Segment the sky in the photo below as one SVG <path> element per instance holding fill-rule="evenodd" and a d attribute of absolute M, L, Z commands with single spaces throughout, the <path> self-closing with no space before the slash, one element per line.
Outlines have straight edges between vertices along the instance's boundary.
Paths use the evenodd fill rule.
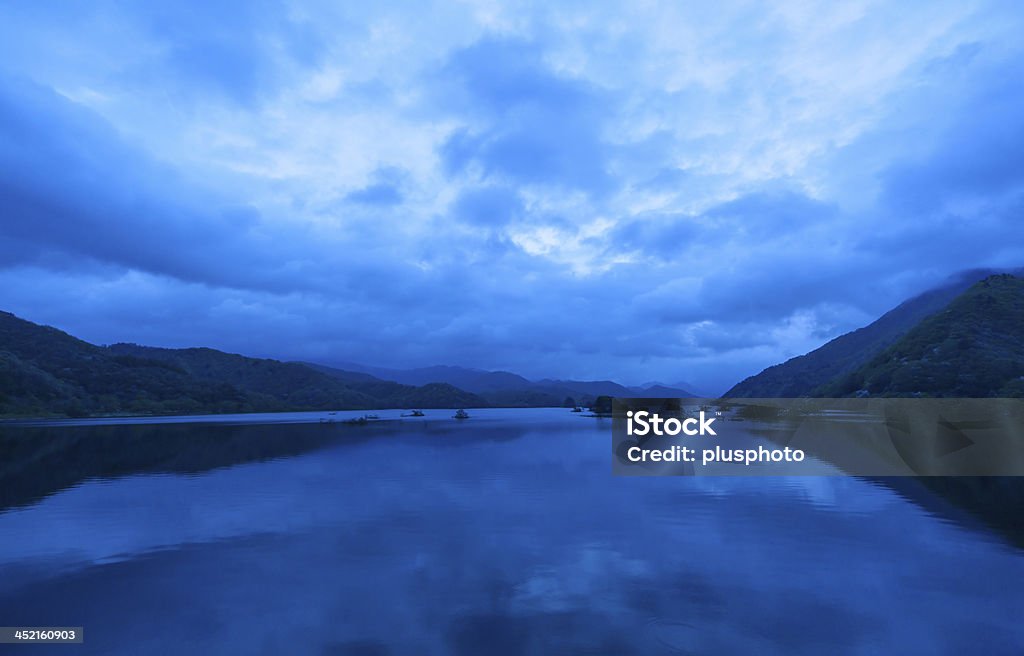
<path fill-rule="evenodd" d="M 170 347 L 207 346 L 255 356 L 402 367 L 451 364 L 547 377 L 691 383 L 710 394 L 861 325 L 963 269 L 1024 265 L 1024 7 L 1017 2 L 497 3 L 491 1 L 362 3 L 256 1 L 228 3 L 99 2 L 89 4 L 0 2 L 0 308 L 100 344 L 131 342 Z"/>

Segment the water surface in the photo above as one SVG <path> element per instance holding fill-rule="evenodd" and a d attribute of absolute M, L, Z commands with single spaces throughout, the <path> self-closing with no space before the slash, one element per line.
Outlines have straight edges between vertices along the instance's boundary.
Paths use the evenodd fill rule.
<path fill-rule="evenodd" d="M 18 647 L 31 653 L 134 654 L 229 653 L 266 654 L 808 654 L 837 653 L 1020 654 L 1024 649 L 1024 559 L 1013 529 L 979 520 L 952 496 L 850 478 L 612 478 L 607 421 L 549 410 L 474 410 L 472 419 L 457 423 L 448 411 L 427 411 L 428 417 L 355 426 L 333 423 L 354 415 L 294 414 L 180 422 L 79 422 L 0 428 L 0 625 L 85 626 L 85 645 Z"/>

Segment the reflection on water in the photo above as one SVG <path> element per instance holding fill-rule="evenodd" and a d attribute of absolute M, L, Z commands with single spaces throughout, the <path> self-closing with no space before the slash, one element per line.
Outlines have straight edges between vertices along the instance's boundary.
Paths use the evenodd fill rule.
<path fill-rule="evenodd" d="M 491 411 L 459 424 L 440 411 L 422 420 L 351 426 L 318 423 L 47 427 L 6 429 L 0 437 L 0 625 L 84 625 L 84 646 L 33 646 L 32 653 L 233 653 L 390 654 L 693 653 L 819 654 L 829 653 L 1021 654 L 1024 559 L 1012 542 L 925 487 L 910 493 L 851 478 L 611 478 L 607 424 L 560 410 Z"/>

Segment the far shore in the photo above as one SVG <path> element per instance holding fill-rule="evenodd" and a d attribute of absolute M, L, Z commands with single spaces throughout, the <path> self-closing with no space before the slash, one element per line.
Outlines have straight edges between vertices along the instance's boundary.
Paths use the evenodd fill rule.
<path fill-rule="evenodd" d="M 342 425 L 391 422 L 405 420 L 450 419 L 459 408 L 422 409 L 425 415 L 421 417 L 408 416 L 409 409 L 388 408 L 378 409 L 299 410 L 233 413 L 200 413 L 157 415 L 134 413 L 93 415 L 86 417 L 71 417 L 60 415 L 0 417 L 0 426 L 66 426 L 86 425 L 168 423 L 318 423 Z M 540 406 L 536 407 L 495 407 L 467 409 L 471 419 L 474 412 L 500 410 L 563 410 L 568 412 L 572 409 L 555 406 Z M 580 416 L 599 416 L 584 414 Z"/>

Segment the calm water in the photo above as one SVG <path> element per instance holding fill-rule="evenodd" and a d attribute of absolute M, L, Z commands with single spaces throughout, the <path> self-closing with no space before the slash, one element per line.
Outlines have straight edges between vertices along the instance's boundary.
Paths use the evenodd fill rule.
<path fill-rule="evenodd" d="M 934 491 L 919 485 L 898 488 L 851 478 L 611 478 L 608 423 L 558 410 L 488 410 L 461 424 L 442 411 L 428 411 L 426 419 L 355 426 L 316 423 L 322 415 L 281 415 L 250 424 L 237 417 L 211 422 L 0 428 L 0 625 L 85 626 L 85 644 L 8 648 L 12 653 L 101 654 L 674 654 L 1024 654 L 1024 574 L 1018 508 L 985 514 L 985 487 Z"/>

